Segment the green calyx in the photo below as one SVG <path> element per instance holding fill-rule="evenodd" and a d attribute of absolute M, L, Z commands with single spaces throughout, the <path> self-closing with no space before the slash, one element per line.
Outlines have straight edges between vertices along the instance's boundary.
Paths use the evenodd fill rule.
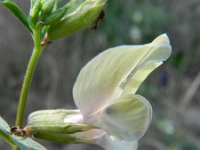
<path fill-rule="evenodd" d="M 67 122 L 64 118 L 71 117 L 75 117 L 80 115 L 81 116 L 80 112 L 76 110 L 70 110 L 58 109 L 56 110 L 47 110 L 37 111 L 30 114 L 28 118 L 28 122 L 27 127 L 30 128 L 31 134 L 35 137 L 57 142 L 62 143 L 77 143 L 81 141 L 81 140 L 72 135 L 78 132 L 82 132 L 87 131 L 91 129 L 94 129 L 94 127 L 89 125 L 77 122 Z M 65 138 L 62 137 L 67 137 Z"/>

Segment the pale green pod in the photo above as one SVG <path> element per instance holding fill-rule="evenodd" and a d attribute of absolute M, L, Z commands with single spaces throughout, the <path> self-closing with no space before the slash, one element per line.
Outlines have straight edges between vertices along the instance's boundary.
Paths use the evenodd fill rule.
<path fill-rule="evenodd" d="M 82 3 L 82 4 L 69 14 L 62 19 L 61 21 L 54 25 L 50 26 L 50 27 L 47 34 L 49 40 L 55 40 L 61 38 L 70 34 L 74 32 L 85 28 L 91 25 L 96 19 L 99 15 L 103 8 L 107 0 L 101 1 L 100 2 L 97 0 L 98 1 L 92 0 L 88 0 Z"/>

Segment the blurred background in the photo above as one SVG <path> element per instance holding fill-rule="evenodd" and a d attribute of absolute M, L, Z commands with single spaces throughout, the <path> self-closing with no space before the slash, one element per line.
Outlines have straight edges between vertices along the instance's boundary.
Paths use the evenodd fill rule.
<path fill-rule="evenodd" d="M 171 41 L 173 52 L 169 60 L 150 75 L 138 92 L 146 97 L 152 105 L 154 114 L 152 124 L 144 137 L 139 142 L 139 150 L 200 150 L 200 144 L 200 80 L 200 0 L 167 0 L 109 0 L 105 10 L 105 18 L 96 31 L 88 29 L 76 33 L 66 38 L 54 42 L 47 47 L 41 57 L 38 64 L 29 95 L 26 111 L 26 118 L 31 112 L 42 109 L 50 109 L 63 108 L 70 109 L 75 108 L 72 96 L 72 88 L 76 78 L 80 70 L 89 60 L 102 51 L 110 47 L 126 44 L 141 44 L 151 42 L 154 38 L 163 33 L 167 33 Z M 22 82 L 27 64 L 30 57 L 33 45 L 31 37 L 21 24 L 4 7 L 0 6 L 0 114 L 10 125 L 14 125 L 19 95 Z M 84 144 L 80 145 L 62 145 L 38 140 L 50 150 L 103 150 L 99 147 Z M 12 0 L 16 2 L 28 13 L 29 7 L 29 1 Z M 7 143 L 0 139 L 0 149 L 10 149 Z"/>

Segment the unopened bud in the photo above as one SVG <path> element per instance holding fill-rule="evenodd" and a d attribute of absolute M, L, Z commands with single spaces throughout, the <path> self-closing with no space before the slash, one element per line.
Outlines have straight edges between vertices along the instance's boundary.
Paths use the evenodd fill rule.
<path fill-rule="evenodd" d="M 48 0 L 43 3 L 45 4 L 42 4 L 41 13 L 41 17 L 43 18 L 49 15 L 52 11 L 54 7 L 55 1 L 56 0 Z"/>
<path fill-rule="evenodd" d="M 66 13 L 69 9 L 70 7 L 68 4 L 67 6 L 59 9 L 52 13 L 47 17 L 43 20 L 43 23 L 46 25 L 51 25 L 57 23 L 59 20 L 60 22 L 60 20 Z"/>
<path fill-rule="evenodd" d="M 91 25 L 97 18 L 102 11 L 103 8 L 107 0 L 88 0 L 83 2 L 77 7 L 77 8 L 66 16 L 64 16 L 62 20 L 54 25 L 50 26 L 50 27 L 47 34 L 49 40 L 55 40 L 61 38 L 70 34 L 74 32 L 85 28 Z"/>
<path fill-rule="evenodd" d="M 42 7 L 41 2 L 40 0 L 36 0 L 34 3 L 33 8 L 31 8 L 30 15 L 30 19 L 29 17 L 31 25 L 33 28 L 36 24 L 39 18 L 39 13 L 41 9 L 41 5 Z"/>

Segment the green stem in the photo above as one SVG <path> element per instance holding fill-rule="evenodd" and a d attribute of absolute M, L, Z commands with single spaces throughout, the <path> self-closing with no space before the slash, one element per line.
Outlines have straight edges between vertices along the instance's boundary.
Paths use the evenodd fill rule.
<path fill-rule="evenodd" d="M 27 68 L 23 83 L 20 95 L 19 101 L 17 114 L 16 119 L 16 126 L 22 127 L 23 123 L 24 113 L 26 103 L 29 90 L 31 83 L 32 78 L 38 61 L 40 55 L 43 49 L 43 48 L 40 43 L 40 32 L 38 31 L 34 31 L 33 36 L 34 43 L 34 47 L 31 58 L 30 59 Z"/>

